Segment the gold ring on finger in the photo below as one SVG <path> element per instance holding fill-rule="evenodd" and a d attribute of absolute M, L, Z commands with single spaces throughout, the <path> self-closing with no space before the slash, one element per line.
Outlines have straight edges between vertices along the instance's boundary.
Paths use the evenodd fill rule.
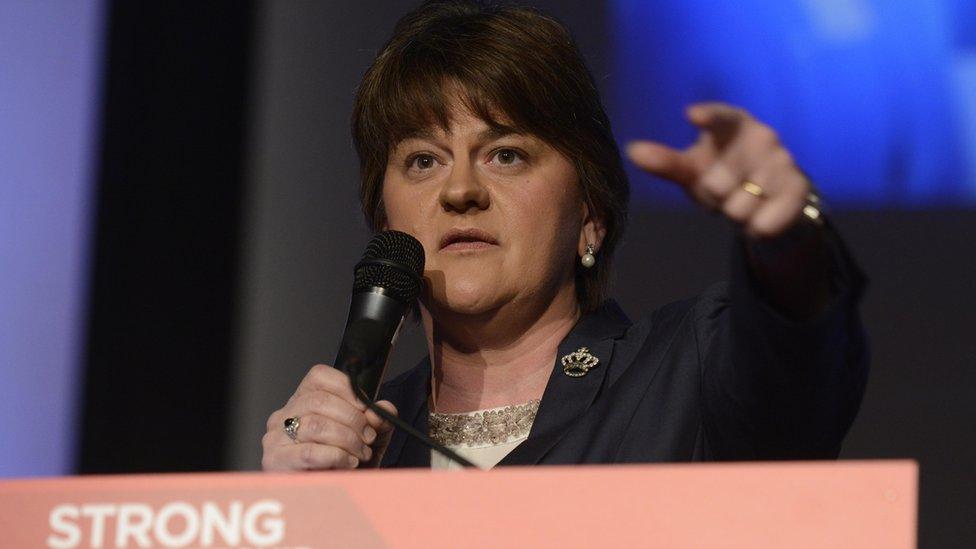
<path fill-rule="evenodd" d="M 284 420 L 284 431 L 289 438 L 295 443 L 298 444 L 299 443 L 298 436 L 298 430 L 300 426 L 300 418 L 296 416 L 297 417 L 289 417 Z"/>
<path fill-rule="evenodd" d="M 761 198 L 765 196 L 765 190 L 759 185 L 751 181 L 747 181 L 743 182 L 741 186 L 742 190 L 758 198 Z"/>

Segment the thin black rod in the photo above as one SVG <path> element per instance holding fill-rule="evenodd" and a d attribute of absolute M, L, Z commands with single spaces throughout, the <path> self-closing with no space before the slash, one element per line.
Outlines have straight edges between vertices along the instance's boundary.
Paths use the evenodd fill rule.
<path fill-rule="evenodd" d="M 374 411 L 378 415 L 423 444 L 428 448 L 437 452 L 451 460 L 456 462 L 465 467 L 474 468 L 478 467 L 471 462 L 450 449 L 434 441 L 397 416 L 380 407 L 370 399 L 366 397 L 356 384 L 355 380 L 355 376 L 350 376 L 355 391 L 368 408 Z"/>
<path fill-rule="evenodd" d="M 422 443 L 429 448 L 458 463 L 466 467 L 476 468 L 477 466 L 450 449 L 434 441 L 398 417 L 372 402 L 366 402 L 367 407 L 374 411 L 384 419 L 391 422 L 398 428 L 402 429 L 409 435 Z"/>

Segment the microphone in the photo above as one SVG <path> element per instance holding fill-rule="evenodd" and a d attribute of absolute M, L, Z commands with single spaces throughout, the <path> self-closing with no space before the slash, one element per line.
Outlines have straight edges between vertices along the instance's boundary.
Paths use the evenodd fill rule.
<path fill-rule="evenodd" d="M 360 262 L 355 266 L 353 291 L 348 318 L 334 367 L 348 375 L 353 389 L 369 409 L 427 447 L 466 467 L 476 466 L 450 449 L 434 441 L 408 423 L 374 403 L 388 360 L 390 351 L 405 316 L 420 294 L 423 284 L 421 276 L 424 270 L 425 258 L 423 247 L 414 237 L 400 231 L 385 231 L 375 235 L 368 244 Z"/>
<path fill-rule="evenodd" d="M 370 401 L 375 400 L 388 360 L 389 354 L 405 316 L 420 294 L 423 284 L 421 276 L 424 269 L 425 257 L 422 245 L 411 235 L 397 231 L 385 231 L 375 235 L 368 244 L 360 262 L 355 266 L 353 292 L 346 326 L 334 366 L 349 375 L 353 388 Z"/>

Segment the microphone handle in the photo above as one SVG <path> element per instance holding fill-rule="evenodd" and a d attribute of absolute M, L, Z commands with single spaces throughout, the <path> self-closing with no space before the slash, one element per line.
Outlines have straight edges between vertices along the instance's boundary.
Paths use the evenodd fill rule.
<path fill-rule="evenodd" d="M 476 468 L 473 463 L 421 432 L 405 421 L 375 404 L 379 387 L 388 362 L 389 354 L 409 306 L 384 294 L 382 288 L 373 288 L 369 291 L 360 292 L 353 295 L 346 327 L 334 366 L 349 375 L 352 387 L 367 407 L 417 441 L 465 467 Z"/>
<path fill-rule="evenodd" d="M 343 338 L 334 364 L 336 368 L 350 376 L 354 387 L 358 387 L 369 400 L 375 400 L 388 362 L 390 351 L 409 306 L 401 301 L 386 295 L 381 288 L 376 287 L 369 290 L 353 294 Z"/>

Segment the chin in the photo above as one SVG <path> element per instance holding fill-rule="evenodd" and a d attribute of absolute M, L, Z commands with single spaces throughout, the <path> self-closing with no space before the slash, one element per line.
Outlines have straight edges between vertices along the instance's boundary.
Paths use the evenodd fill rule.
<path fill-rule="evenodd" d="M 456 279 L 440 287 L 433 288 L 432 295 L 435 307 L 458 314 L 475 315 L 486 313 L 498 308 L 504 300 L 500 297 L 497 280 L 489 277 L 479 277 L 475 279 Z"/>

